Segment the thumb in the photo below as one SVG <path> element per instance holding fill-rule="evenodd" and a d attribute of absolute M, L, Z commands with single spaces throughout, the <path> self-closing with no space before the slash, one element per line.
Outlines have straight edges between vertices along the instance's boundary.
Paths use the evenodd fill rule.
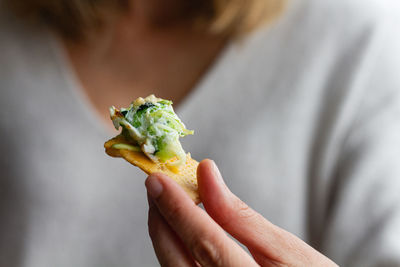
<path fill-rule="evenodd" d="M 255 212 L 247 207 L 248 206 L 237 198 L 227 187 L 214 161 L 208 159 L 201 161 L 198 167 L 197 172 L 198 185 L 200 197 L 207 212 L 210 216 L 224 228 L 235 228 L 236 222 L 234 221 L 240 218 L 251 217 Z M 246 214 L 246 216 L 240 216 Z"/>
<path fill-rule="evenodd" d="M 200 162 L 197 170 L 199 193 L 205 209 L 210 216 L 225 230 L 246 246 L 250 248 L 254 248 L 260 245 L 260 233 L 271 235 L 267 237 L 273 244 L 277 237 L 267 233 L 274 233 L 279 228 L 275 226 L 249 207 L 231 192 L 225 184 L 216 164 L 211 160 L 207 159 Z"/>
<path fill-rule="evenodd" d="M 204 160 L 199 164 L 197 172 L 200 197 L 207 212 L 220 226 L 248 248 L 259 263 L 265 263 L 266 259 L 276 262 L 304 263 L 305 266 L 310 266 L 310 260 L 324 257 L 298 238 L 292 234 L 276 226 L 249 207 L 231 192 L 225 184 L 217 167 L 212 160 Z M 322 262 L 330 262 L 326 257 Z"/>

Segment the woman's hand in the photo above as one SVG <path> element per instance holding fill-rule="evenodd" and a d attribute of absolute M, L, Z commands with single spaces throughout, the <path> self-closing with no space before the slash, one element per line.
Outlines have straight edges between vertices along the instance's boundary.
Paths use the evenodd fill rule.
<path fill-rule="evenodd" d="M 162 174 L 154 174 L 149 176 L 146 181 L 150 208 L 148 221 L 149 231 L 158 260 L 162 266 L 215 266 L 336 266 L 333 262 L 295 236 L 271 223 L 249 207 L 234 195 L 226 186 L 214 162 L 210 160 L 205 160 L 200 163 L 197 171 L 200 196 L 206 211 L 195 205 L 182 189 L 173 180 Z M 243 250 L 239 245 L 226 235 L 225 230 L 248 248 L 253 257 Z"/>

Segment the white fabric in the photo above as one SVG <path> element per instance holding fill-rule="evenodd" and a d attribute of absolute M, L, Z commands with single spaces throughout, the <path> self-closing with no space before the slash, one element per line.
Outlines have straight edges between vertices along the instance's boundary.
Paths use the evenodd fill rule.
<path fill-rule="evenodd" d="M 184 148 L 198 160 L 208 157 L 215 160 L 232 191 L 268 219 L 303 239 L 342 266 L 400 266 L 400 74 L 399 8 L 396 1 L 362 0 L 293 0 L 284 16 L 276 23 L 227 48 L 207 74 L 177 110 L 182 119 L 197 134 L 183 139 Z M 0 21 L 0 168 L 2 173 L 0 181 L 0 266 L 40 267 L 45 266 L 153 266 L 157 264 L 147 233 L 147 207 L 143 173 L 123 161 L 107 157 L 102 149 L 103 142 L 113 134 L 106 131 L 83 97 L 59 46 L 47 32 L 30 29 L 4 13 Z"/>

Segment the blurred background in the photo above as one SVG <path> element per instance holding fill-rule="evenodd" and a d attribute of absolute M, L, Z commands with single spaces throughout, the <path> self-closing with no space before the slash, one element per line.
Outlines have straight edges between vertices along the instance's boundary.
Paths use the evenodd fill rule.
<path fill-rule="evenodd" d="M 340 265 L 347 266 L 400 266 L 400 77 L 400 4 L 394 0 L 209 0 L 205 1 L 79 0 L 0 0 L 0 162 L 0 266 L 158 266 L 147 231 L 147 199 L 143 183 L 146 175 L 121 159 L 110 158 L 104 152 L 103 143 L 119 133 L 112 125 L 108 112 L 110 106 L 127 107 L 134 99 L 152 94 L 173 101 L 175 110 L 187 127 L 196 133 L 182 139 L 183 148 L 196 159 L 210 158 L 216 161 L 229 188 L 245 202 L 273 223 L 293 233 Z"/>

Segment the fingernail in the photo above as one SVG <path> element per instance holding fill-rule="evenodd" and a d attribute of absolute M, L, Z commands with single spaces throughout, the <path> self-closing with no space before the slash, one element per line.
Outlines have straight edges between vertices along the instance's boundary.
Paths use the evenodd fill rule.
<path fill-rule="evenodd" d="M 158 198 L 161 194 L 163 190 L 163 186 L 162 185 L 156 176 L 150 175 L 147 179 L 145 183 L 145 185 L 147 189 L 149 195 L 154 199 Z"/>
<path fill-rule="evenodd" d="M 225 184 L 223 180 L 222 176 L 216 164 L 213 160 L 211 160 L 212 164 L 212 171 L 214 175 L 215 178 L 216 176 L 216 178 L 220 183 Z"/>

